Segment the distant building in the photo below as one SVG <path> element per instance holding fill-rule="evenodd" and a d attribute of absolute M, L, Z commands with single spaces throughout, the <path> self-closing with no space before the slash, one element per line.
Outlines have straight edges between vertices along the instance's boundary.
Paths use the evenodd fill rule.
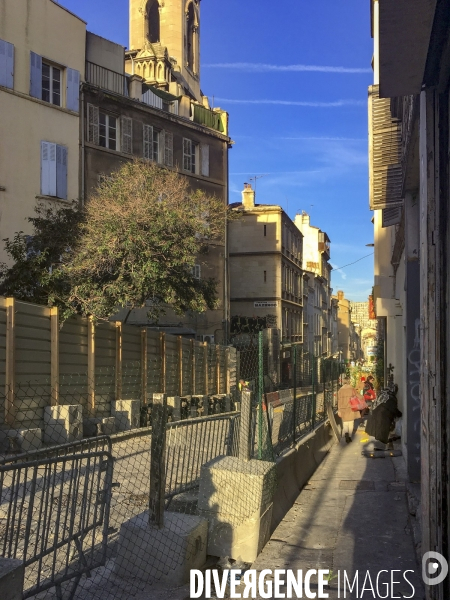
<path fill-rule="evenodd" d="M 330 257 L 330 240 L 327 234 L 318 228 L 310 224 L 310 217 L 307 213 L 303 212 L 295 216 L 295 224 L 303 236 L 303 255 L 302 266 L 304 273 L 304 279 L 309 291 L 306 315 L 304 326 L 304 349 L 318 356 L 322 355 L 326 356 L 332 354 L 331 331 L 331 272 L 332 268 L 329 263 Z"/>
<path fill-rule="evenodd" d="M 249 184 L 245 184 L 241 203 L 231 204 L 232 210 L 239 212 L 242 217 L 229 223 L 230 298 L 231 314 L 231 337 L 243 334 L 256 334 L 260 329 L 273 328 L 280 329 L 283 342 L 303 343 L 303 315 L 304 287 L 302 266 L 303 236 L 280 206 L 255 204 L 255 192 Z"/>
<path fill-rule="evenodd" d="M 338 291 L 337 296 L 332 299 L 337 302 L 338 308 L 337 318 L 338 322 L 338 351 L 342 360 L 347 361 L 359 360 L 362 356 L 361 349 L 361 341 L 360 336 L 361 328 L 359 324 L 355 324 L 352 319 L 352 314 L 351 301 L 346 298 L 343 291 Z"/>

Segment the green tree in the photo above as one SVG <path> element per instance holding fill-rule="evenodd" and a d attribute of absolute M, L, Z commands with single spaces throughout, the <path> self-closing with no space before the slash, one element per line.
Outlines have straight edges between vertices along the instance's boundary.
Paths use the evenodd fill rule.
<path fill-rule="evenodd" d="M 18 232 L 12 241 L 6 239 L 6 249 L 13 262 L 13 266 L 1 265 L 0 278 L 1 293 L 41 304 L 60 306 L 63 318 L 75 313 L 92 316 L 97 319 L 107 319 L 122 307 L 134 308 L 146 307 L 150 318 L 156 319 L 169 307 L 179 314 L 189 311 L 200 312 L 218 307 L 216 278 L 197 278 L 194 267 L 213 245 L 223 244 L 228 209 L 223 201 L 199 191 L 191 191 L 186 177 L 144 161 L 135 161 L 127 163 L 100 184 L 83 209 L 68 208 L 57 210 L 37 208 L 37 217 L 30 219 L 34 231 L 32 237 Z"/>
<path fill-rule="evenodd" d="M 70 305 L 78 312 L 99 319 L 107 319 L 121 307 L 135 308 L 146 307 L 150 318 L 156 319 L 169 306 L 179 315 L 189 311 L 200 312 L 217 307 L 216 289 L 218 284 L 214 278 L 197 278 L 193 269 L 200 256 L 207 254 L 210 246 L 223 243 L 228 209 L 223 201 L 201 192 L 190 190 L 187 178 L 149 162 L 136 160 L 128 163 L 101 184 L 86 204 L 85 213 L 72 253 L 62 268 L 68 273 L 71 282 Z"/>
<path fill-rule="evenodd" d="M 0 294 L 43 305 L 58 306 L 64 311 L 68 312 L 68 302 L 71 286 L 67 273 L 60 268 L 62 264 L 68 257 L 79 231 L 79 226 L 83 218 L 83 213 L 78 210 L 77 203 L 63 208 L 49 208 L 42 204 L 38 205 L 35 210 L 36 215 L 28 219 L 32 226 L 32 234 L 28 235 L 21 231 L 15 234 L 13 239 L 5 238 L 5 249 L 11 260 L 11 264 L 0 263 Z"/>

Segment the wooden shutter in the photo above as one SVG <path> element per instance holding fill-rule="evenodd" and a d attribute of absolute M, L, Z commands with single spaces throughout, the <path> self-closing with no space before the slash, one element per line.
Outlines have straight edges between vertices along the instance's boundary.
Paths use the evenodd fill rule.
<path fill-rule="evenodd" d="M 87 104 L 87 116 L 88 120 L 87 135 L 87 141 L 97 145 L 99 145 L 99 108 L 91 104 Z"/>
<path fill-rule="evenodd" d="M 67 164 L 68 152 L 67 148 L 63 146 L 57 145 L 56 148 L 56 197 L 67 200 L 68 193 L 67 192 Z"/>
<path fill-rule="evenodd" d="M 383 228 L 398 224 L 401 222 L 402 212 L 402 206 L 397 206 L 388 208 L 382 210 L 382 226 Z"/>
<path fill-rule="evenodd" d="M 210 149 L 209 145 L 205 144 L 201 144 L 201 174 L 206 177 L 209 177 L 210 173 Z"/>
<path fill-rule="evenodd" d="M 132 119 L 127 117 L 122 116 L 121 121 L 121 152 L 131 154 L 132 152 Z"/>
<path fill-rule="evenodd" d="M 165 131 L 164 134 L 164 164 L 169 167 L 173 167 L 173 134 L 169 132 Z"/>
<path fill-rule="evenodd" d="M 393 118 L 391 114 L 391 99 L 379 98 L 379 86 L 370 86 L 369 91 L 369 164 L 370 196 L 370 210 L 376 210 L 399 205 L 403 203 L 402 193 L 403 181 L 401 142 L 401 122 L 397 119 Z"/>
<path fill-rule="evenodd" d="M 68 68 L 67 71 L 66 104 L 66 108 L 75 112 L 79 112 L 79 102 L 80 80 L 80 75 L 79 71 L 72 69 Z"/>
<path fill-rule="evenodd" d="M 42 99 L 42 57 L 32 51 L 30 54 L 30 95 L 35 98 Z"/>
<path fill-rule="evenodd" d="M 192 144 L 191 140 L 184 138 L 183 139 L 183 169 L 186 171 L 191 172 L 192 168 Z"/>
<path fill-rule="evenodd" d="M 42 141 L 41 144 L 41 194 L 48 196 L 57 196 L 56 175 L 57 171 L 56 164 L 56 144 Z"/>
<path fill-rule="evenodd" d="M 0 40 L 0 85 L 8 88 L 13 89 L 14 85 L 14 46 L 11 44 L 3 40 Z"/>
<path fill-rule="evenodd" d="M 152 160 L 153 158 L 153 127 L 149 125 L 143 124 L 143 156 L 145 159 Z"/>

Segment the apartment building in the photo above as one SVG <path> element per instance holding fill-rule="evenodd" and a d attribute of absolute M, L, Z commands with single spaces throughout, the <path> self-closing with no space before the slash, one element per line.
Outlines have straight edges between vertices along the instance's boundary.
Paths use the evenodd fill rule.
<path fill-rule="evenodd" d="M 308 290 L 307 314 L 304 323 L 304 345 L 306 350 L 317 356 L 328 356 L 332 354 L 331 343 L 331 274 L 332 268 L 329 263 L 330 257 L 330 240 L 327 234 L 310 223 L 310 217 L 305 211 L 295 217 L 295 225 L 302 234 L 304 246 L 302 266 L 304 274 L 305 286 Z"/>
<path fill-rule="evenodd" d="M 229 241 L 231 336 L 238 336 L 242 334 L 257 334 L 261 329 L 274 328 L 281 330 L 281 337 L 284 342 L 303 343 L 303 318 L 304 286 L 302 266 L 303 235 L 279 205 L 260 205 L 255 203 L 255 193 L 250 184 L 245 184 L 242 196 L 242 202 L 230 205 L 233 211 L 239 212 L 239 218 L 230 222 L 228 228 Z"/>
<path fill-rule="evenodd" d="M 413 10 L 404 10 L 402 3 L 371 1 L 372 36 L 374 40 L 374 84 L 369 88 L 370 208 L 374 212 L 375 252 L 374 303 L 377 317 L 384 333 L 385 367 L 391 371 L 399 388 L 399 407 L 403 414 L 402 447 L 410 482 L 421 482 L 421 554 L 432 551 L 448 556 L 450 529 L 448 515 L 450 511 L 450 444 L 449 440 L 450 388 L 449 350 L 450 346 L 449 310 L 450 282 L 449 260 L 450 202 L 449 171 L 450 127 L 449 123 L 450 75 L 448 44 L 450 37 L 450 4 L 443 0 L 416 0 Z M 444 600 L 450 596 L 450 582 L 446 579 L 434 586 L 426 586 L 426 599 Z"/>
<path fill-rule="evenodd" d="M 80 82 L 84 77 L 86 38 L 86 23 L 78 17 L 53 0 L 0 0 L 0 204 L 1 208 L 0 239 L 12 238 L 17 231 L 32 232 L 27 218 L 33 216 L 37 202 L 51 206 L 63 206 L 70 201 L 79 199 L 79 146 L 80 114 L 79 92 Z M 2 243 L 0 247 L 0 261 L 8 261 Z"/>
<path fill-rule="evenodd" d="M 200 92 L 199 57 L 200 39 L 199 34 L 200 10 L 199 3 L 193 0 L 187 4 L 187 12 L 194 15 L 197 28 L 194 32 L 185 19 L 186 4 L 180 0 L 167 0 L 163 3 L 130 0 L 130 50 L 126 52 L 123 47 L 88 32 L 86 51 L 86 79 L 82 87 L 83 126 L 82 131 L 82 178 L 83 196 L 87 202 L 100 181 L 119 168 L 123 162 L 137 158 L 153 161 L 164 168 L 177 171 L 187 179 L 192 190 L 201 190 L 228 203 L 228 152 L 231 141 L 228 135 L 228 114 L 220 109 L 211 110 L 207 97 Z M 168 333 L 212 341 L 221 342 L 227 337 L 229 318 L 228 291 L 226 287 L 226 251 L 223 243 L 211 247 L 207 255 L 200 257 L 194 271 L 198 277 L 213 277 L 218 283 L 217 291 L 220 304 L 217 310 L 188 314 L 181 317 L 169 310 L 153 326 Z M 133 310 L 127 320 L 129 324 L 148 325 L 147 309 Z M 190 38 L 189 45 L 183 42 Z"/>

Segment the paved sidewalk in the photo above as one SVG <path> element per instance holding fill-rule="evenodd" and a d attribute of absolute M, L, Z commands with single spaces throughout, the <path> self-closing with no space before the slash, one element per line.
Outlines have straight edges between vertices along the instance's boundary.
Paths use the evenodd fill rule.
<path fill-rule="evenodd" d="M 405 470 L 403 458 L 370 459 L 362 456 L 361 451 L 369 444 L 360 442 L 368 437 L 360 429 L 355 435 L 352 443 L 348 445 L 343 441 L 335 445 L 299 496 L 294 505 L 275 531 L 270 541 L 251 568 L 259 570 L 273 569 L 331 569 L 334 576 L 340 570 L 341 584 L 339 593 L 337 576 L 331 580 L 329 589 L 325 588 L 330 599 L 347 598 L 411 597 L 412 589 L 404 580 L 402 573 L 408 570 L 415 571 L 406 575 L 415 588 L 414 599 L 421 600 L 425 598 L 410 522 L 405 483 L 401 478 Z M 394 586 L 394 594 L 386 595 L 386 586 L 380 586 L 380 596 L 375 589 L 375 597 L 369 588 L 361 595 L 364 579 L 368 570 L 375 587 L 377 574 L 383 570 L 399 570 L 392 579 L 403 582 Z M 346 592 L 343 596 L 343 570 L 352 578 L 359 570 L 359 594 Z M 383 573 L 379 582 L 389 581 L 390 574 Z"/>

